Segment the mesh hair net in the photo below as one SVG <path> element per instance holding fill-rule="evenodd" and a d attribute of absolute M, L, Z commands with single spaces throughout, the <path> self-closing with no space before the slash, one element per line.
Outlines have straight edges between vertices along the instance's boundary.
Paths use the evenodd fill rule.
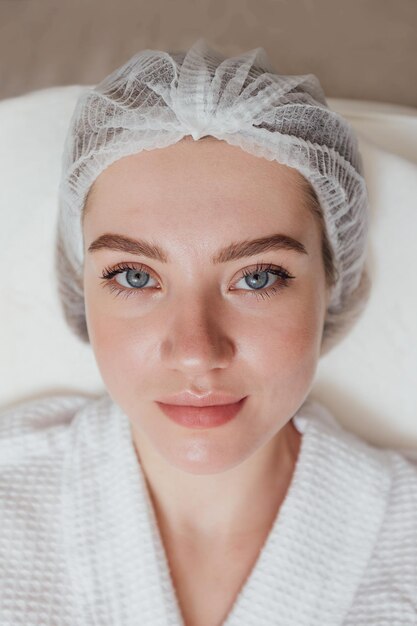
<path fill-rule="evenodd" d="M 368 298 L 370 283 L 365 266 L 369 213 L 366 185 L 356 135 L 347 120 L 329 108 L 319 81 L 315 75 L 282 75 L 275 73 L 264 48 L 257 48 L 227 59 L 200 37 L 187 51 L 173 52 L 146 49 L 139 52 L 93 88 L 87 88 L 78 98 L 70 123 L 63 151 L 55 259 L 58 290 L 67 322 L 76 335 L 85 342 L 89 341 L 86 323 L 83 290 L 83 240 L 81 216 L 88 191 L 96 178 L 104 169 L 119 158 L 145 150 L 165 147 L 190 134 L 195 140 L 207 134 L 221 139 L 250 153 L 297 169 L 309 182 L 316 193 L 324 217 L 325 231 L 333 253 L 337 277 L 326 314 L 322 340 L 322 353 L 338 342 L 359 316 Z"/>

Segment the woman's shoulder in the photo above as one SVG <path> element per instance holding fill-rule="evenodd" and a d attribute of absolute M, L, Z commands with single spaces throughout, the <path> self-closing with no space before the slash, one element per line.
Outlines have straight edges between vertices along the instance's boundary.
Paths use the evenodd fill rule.
<path fill-rule="evenodd" d="M 78 425 L 88 423 L 88 419 L 99 400 L 82 394 L 71 393 L 51 395 L 46 397 L 23 401 L 0 412 L 0 518 L 1 522 L 0 563 L 0 593 L 0 623 L 31 623 L 29 615 L 41 620 L 47 609 L 52 624 L 80 624 L 76 603 L 71 602 L 74 593 L 70 559 L 67 554 L 66 540 L 68 519 L 74 509 L 73 493 L 71 479 L 73 469 L 79 466 L 78 460 L 75 456 L 77 442 L 87 446 L 85 434 Z"/>
<path fill-rule="evenodd" d="M 364 439 L 338 422 L 328 408 L 316 402 L 307 404 L 300 413 L 299 427 L 305 431 L 308 424 L 314 424 L 314 428 L 310 430 L 310 440 L 314 441 L 314 451 L 324 459 L 320 461 L 329 473 L 328 480 L 338 495 L 340 507 L 343 497 L 348 505 L 345 510 L 349 533 L 353 533 L 353 525 L 364 530 L 373 522 L 368 552 L 356 556 L 364 559 L 361 579 L 355 594 L 351 608 L 344 625 L 388 623 L 417 624 L 417 610 L 415 591 L 417 587 L 417 463 L 414 451 L 376 445 Z"/>
<path fill-rule="evenodd" d="M 400 624 L 406 626 L 417 626 L 417 607 L 416 600 L 417 578 L 417 464 L 397 450 L 386 448 L 385 453 L 389 462 L 390 486 L 386 499 L 386 503 L 380 526 L 375 536 L 372 552 L 355 595 L 351 609 L 343 626 L 358 626 L 358 624 Z"/>
<path fill-rule="evenodd" d="M 404 539 L 407 535 L 414 543 L 413 558 L 417 565 L 417 450 L 409 450 L 387 446 L 379 446 L 365 439 L 339 422 L 325 405 L 313 398 L 305 403 L 294 420 L 297 428 L 304 433 L 309 426 L 309 442 L 315 456 L 320 457 L 322 470 L 329 472 L 328 481 L 338 488 L 341 498 L 343 491 L 340 485 L 354 487 L 354 493 L 364 494 L 368 488 L 368 496 L 374 495 L 384 509 L 384 513 L 379 540 L 389 541 L 394 545 L 396 537 Z"/>
<path fill-rule="evenodd" d="M 385 450 L 389 463 L 391 478 L 391 484 L 384 521 L 379 540 L 391 545 L 400 551 L 405 549 L 404 556 L 412 556 L 415 570 L 417 585 L 417 462 L 413 459 L 406 457 L 404 453 L 396 449 L 385 448 Z"/>
<path fill-rule="evenodd" d="M 328 443 L 332 442 L 348 450 L 352 456 L 362 459 L 368 457 L 369 463 L 375 462 L 387 469 L 394 481 L 409 480 L 413 481 L 417 479 L 417 449 L 411 449 L 386 446 L 379 446 L 364 438 L 338 420 L 327 406 L 320 401 L 313 397 L 308 397 L 293 418 L 294 423 L 299 432 L 304 433 L 308 425 L 314 424 L 315 430 Z"/>
<path fill-rule="evenodd" d="M 55 452 L 59 453 L 69 440 L 70 428 L 80 411 L 90 410 L 96 405 L 103 401 L 103 396 L 97 397 L 79 393 L 69 393 L 65 394 L 55 394 L 28 400 L 24 400 L 0 411 L 0 468 L 29 458 L 33 456 L 40 457 Z"/>

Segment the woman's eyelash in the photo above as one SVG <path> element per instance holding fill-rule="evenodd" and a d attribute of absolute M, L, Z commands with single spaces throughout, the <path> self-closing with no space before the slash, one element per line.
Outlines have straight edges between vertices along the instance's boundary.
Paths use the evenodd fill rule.
<path fill-rule="evenodd" d="M 243 270 L 237 282 L 243 278 L 260 272 L 264 272 L 278 276 L 279 280 L 270 287 L 264 288 L 261 290 L 243 290 L 244 295 L 253 295 L 258 298 L 272 297 L 270 296 L 280 291 L 288 285 L 290 280 L 295 278 L 283 267 L 268 263 L 258 262 L 254 268 Z M 154 278 L 153 274 L 143 265 L 134 266 L 128 263 L 121 263 L 111 267 L 105 267 L 101 276 L 102 280 L 110 290 L 123 297 L 130 297 L 130 295 L 141 293 L 147 289 L 142 288 L 127 288 L 112 280 L 115 275 L 129 270 L 143 272 Z"/>

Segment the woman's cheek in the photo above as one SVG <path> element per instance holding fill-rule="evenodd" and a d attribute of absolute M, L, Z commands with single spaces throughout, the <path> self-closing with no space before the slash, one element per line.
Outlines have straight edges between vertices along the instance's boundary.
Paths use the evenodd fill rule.
<path fill-rule="evenodd" d="M 131 355 L 134 351 L 134 342 L 132 336 L 129 341 L 129 326 L 112 316 L 111 307 L 106 307 L 106 303 L 99 300 L 86 306 L 86 316 L 90 342 L 100 372 L 106 386 L 111 390 L 119 387 L 127 384 L 128 376 L 132 375 L 131 360 Z"/>
<path fill-rule="evenodd" d="M 319 356 L 323 319 L 323 314 L 321 308 L 314 300 L 307 299 L 303 302 L 299 302 L 299 306 L 293 307 L 290 315 L 276 326 L 275 338 L 271 339 L 275 349 L 271 352 L 272 361 L 281 366 L 283 373 L 287 373 L 287 381 L 289 385 L 308 384 L 315 373 Z"/>

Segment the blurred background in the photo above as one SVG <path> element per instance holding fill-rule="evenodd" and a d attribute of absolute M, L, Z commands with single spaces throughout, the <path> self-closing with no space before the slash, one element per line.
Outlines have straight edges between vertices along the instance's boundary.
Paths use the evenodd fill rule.
<path fill-rule="evenodd" d="M 0 0 L 0 98 L 17 96 L 29 91 L 56 85 L 95 84 L 140 49 L 149 48 L 177 50 L 190 45 L 200 36 L 204 36 L 227 56 L 260 46 L 266 49 L 278 73 L 316 73 L 328 97 L 353 98 L 417 107 L 417 0 L 178 0 L 174 2 L 167 0 Z"/>

